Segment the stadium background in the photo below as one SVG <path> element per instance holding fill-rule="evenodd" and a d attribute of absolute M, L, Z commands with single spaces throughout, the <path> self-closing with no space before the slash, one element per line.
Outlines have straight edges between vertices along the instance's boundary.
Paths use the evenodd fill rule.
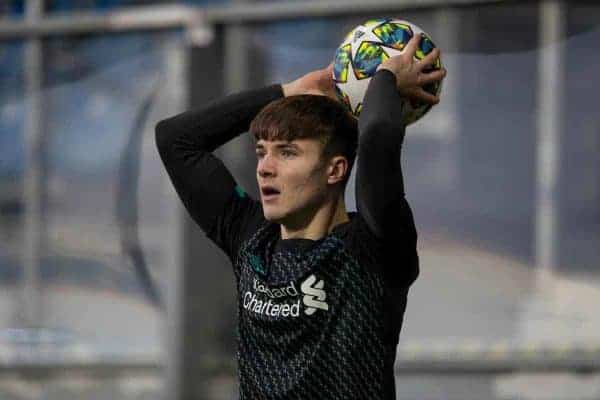
<path fill-rule="evenodd" d="M 398 399 L 600 399 L 600 119 L 596 100 L 599 80 L 600 5 L 593 1 L 331 1 L 244 2 L 240 1 L 2 0 L 0 8 L 0 399 L 235 399 L 235 311 L 233 277 L 226 259 L 184 213 L 167 179 L 155 149 L 153 129 L 158 120 L 227 93 L 271 83 L 288 81 L 329 63 L 345 32 L 367 18 L 392 15 L 413 21 L 429 32 L 442 51 L 449 74 L 444 84 L 443 101 L 426 118 L 408 129 L 403 156 L 407 191 L 419 233 L 421 275 L 411 290 L 396 366 Z M 252 142 L 244 135 L 217 151 L 240 183 L 256 196 Z M 350 209 L 355 209 L 352 179 L 346 197 Z"/>

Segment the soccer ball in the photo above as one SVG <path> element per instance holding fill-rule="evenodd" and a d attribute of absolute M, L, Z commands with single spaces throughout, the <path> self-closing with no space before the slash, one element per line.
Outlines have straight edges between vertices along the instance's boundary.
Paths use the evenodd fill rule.
<path fill-rule="evenodd" d="M 339 99 L 347 108 L 354 117 L 358 118 L 362 108 L 363 99 L 370 81 L 380 63 L 396 55 L 401 54 L 409 40 L 416 34 L 422 36 L 419 48 L 415 54 L 415 59 L 422 59 L 436 47 L 428 34 L 414 24 L 404 20 L 389 18 L 369 20 L 350 31 L 336 51 L 334 61 L 333 77 L 335 90 Z M 412 124 L 421 118 L 431 109 L 432 105 L 421 102 L 407 101 L 403 108 L 403 118 L 406 125 Z M 441 82 L 424 85 L 424 90 L 435 95 L 439 95 L 441 88 Z M 440 69 L 442 65 L 440 58 L 428 70 Z"/>

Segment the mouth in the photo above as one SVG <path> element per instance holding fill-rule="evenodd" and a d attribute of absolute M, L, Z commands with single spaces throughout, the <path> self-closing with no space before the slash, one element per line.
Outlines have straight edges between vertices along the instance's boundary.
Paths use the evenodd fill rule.
<path fill-rule="evenodd" d="M 261 188 L 261 193 L 263 200 L 267 201 L 275 199 L 280 194 L 279 190 L 272 186 L 264 186 L 262 187 Z"/>

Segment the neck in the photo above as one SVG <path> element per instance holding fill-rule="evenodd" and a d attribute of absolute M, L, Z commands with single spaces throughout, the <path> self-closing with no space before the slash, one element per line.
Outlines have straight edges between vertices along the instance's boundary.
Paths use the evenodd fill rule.
<path fill-rule="evenodd" d="M 309 215 L 305 215 L 298 217 L 304 222 L 294 223 L 285 222 L 280 224 L 281 230 L 281 239 L 302 238 L 316 240 L 323 238 L 332 231 L 334 227 L 349 220 L 344 200 L 342 195 L 337 200 L 327 203 L 322 207 L 312 212 L 308 211 Z"/>

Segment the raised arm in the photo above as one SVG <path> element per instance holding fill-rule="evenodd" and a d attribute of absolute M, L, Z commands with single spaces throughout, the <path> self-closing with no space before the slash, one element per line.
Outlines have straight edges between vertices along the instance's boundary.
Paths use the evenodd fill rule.
<path fill-rule="evenodd" d="M 245 217 L 244 212 L 251 208 L 257 209 L 260 204 L 245 195 L 221 160 L 212 154 L 215 149 L 237 136 L 247 131 L 251 121 L 260 109 L 272 101 L 283 96 L 282 86 L 278 83 L 262 88 L 244 91 L 217 99 L 200 108 L 188 111 L 160 121 L 155 128 L 156 145 L 167 172 L 182 202 L 195 222 L 228 253 L 232 251 L 232 244 L 235 240 L 235 229 L 229 222 Z"/>
<path fill-rule="evenodd" d="M 359 142 L 357 156 L 356 185 L 356 196 L 357 210 L 374 233 L 381 239 L 400 234 L 400 230 L 405 231 L 409 230 L 412 236 L 414 232 L 414 224 L 405 196 L 400 156 L 405 132 L 405 126 L 402 120 L 402 99 L 396 88 L 396 79 L 393 73 L 387 70 L 380 70 L 373 76 L 364 99 L 362 112 L 358 122 L 359 134 Z"/>
<path fill-rule="evenodd" d="M 376 73 L 371 80 L 363 101 L 363 107 L 359 120 L 359 144 L 357 157 L 356 188 L 357 209 L 374 233 L 382 240 L 405 234 L 416 239 L 413 217 L 405 197 L 400 157 L 405 131 L 402 108 L 404 100 L 417 100 L 435 104 L 439 102 L 439 98 L 424 91 L 422 85 L 441 80 L 445 75 L 445 69 L 428 73 L 422 72 L 439 57 L 439 50 L 435 49 L 420 61 L 413 61 L 421 36 L 416 34 L 409 42 L 402 54 L 388 59 L 379 65 Z"/>

